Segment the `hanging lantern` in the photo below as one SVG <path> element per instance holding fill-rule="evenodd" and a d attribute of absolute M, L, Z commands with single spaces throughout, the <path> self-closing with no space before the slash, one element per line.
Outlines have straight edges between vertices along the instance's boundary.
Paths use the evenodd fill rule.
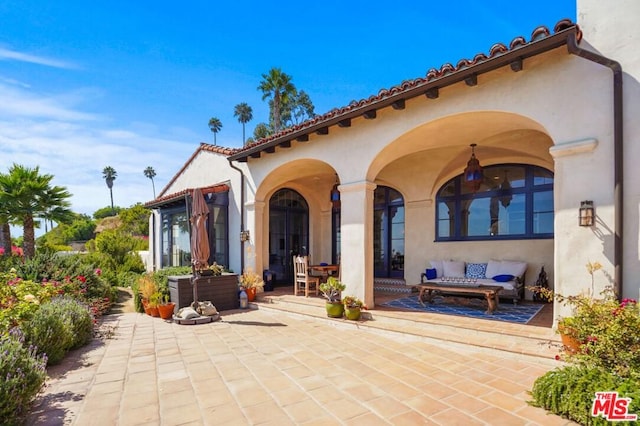
<path fill-rule="evenodd" d="M 472 154 L 470 159 L 467 164 L 467 166 L 464 170 L 464 181 L 473 192 L 476 192 L 480 187 L 483 181 L 483 175 L 482 168 L 479 162 L 475 156 L 475 147 L 478 145 L 474 143 L 470 145 L 472 149 Z"/>
<path fill-rule="evenodd" d="M 509 181 L 507 177 L 507 171 L 505 171 L 505 175 L 504 180 L 501 185 L 500 190 L 501 195 L 500 197 L 500 201 L 503 207 L 506 208 L 509 206 L 512 199 L 512 195 L 511 192 L 512 188 Z"/>
<path fill-rule="evenodd" d="M 332 203 L 334 209 L 339 209 L 340 207 L 340 192 L 338 189 L 339 184 L 337 174 L 336 175 L 336 180 L 334 185 L 331 190 L 330 195 L 330 199 Z"/>

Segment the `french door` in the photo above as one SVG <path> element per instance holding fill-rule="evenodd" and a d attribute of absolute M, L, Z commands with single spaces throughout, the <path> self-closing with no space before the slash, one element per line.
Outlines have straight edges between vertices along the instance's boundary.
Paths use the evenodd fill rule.
<path fill-rule="evenodd" d="M 404 278 L 405 231 L 405 217 L 403 196 L 397 191 L 388 187 L 381 186 L 375 189 L 374 196 L 374 276 L 381 278 Z"/>
<path fill-rule="evenodd" d="M 275 285 L 290 285 L 293 281 L 293 266 L 292 259 L 294 255 L 308 255 L 309 239 L 308 231 L 309 227 L 309 220 L 308 205 L 305 199 L 296 191 L 289 189 L 281 189 L 271 197 L 269 205 L 269 269 L 275 273 Z"/>

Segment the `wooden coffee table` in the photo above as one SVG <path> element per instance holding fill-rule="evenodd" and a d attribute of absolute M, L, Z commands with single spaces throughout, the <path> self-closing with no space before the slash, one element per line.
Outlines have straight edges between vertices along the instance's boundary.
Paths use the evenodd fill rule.
<path fill-rule="evenodd" d="M 422 283 L 414 285 L 419 289 L 418 300 L 421 305 L 424 306 L 423 296 L 428 303 L 433 303 L 433 298 L 436 293 L 458 294 L 469 295 L 475 295 L 484 296 L 487 302 L 488 308 L 485 314 L 492 314 L 499 306 L 499 292 L 504 288 L 500 286 L 482 285 L 474 285 L 460 284 L 445 282 L 435 282 L 431 283 Z"/>

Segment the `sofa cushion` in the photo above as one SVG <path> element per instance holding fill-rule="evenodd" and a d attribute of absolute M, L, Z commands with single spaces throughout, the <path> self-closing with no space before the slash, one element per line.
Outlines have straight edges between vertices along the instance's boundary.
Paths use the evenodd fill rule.
<path fill-rule="evenodd" d="M 527 262 L 511 261 L 507 261 L 503 260 L 500 264 L 500 267 L 498 275 L 512 275 L 515 277 L 521 277 L 525 273 L 527 266 Z M 495 275 L 486 275 L 492 277 Z"/>
<path fill-rule="evenodd" d="M 450 277 L 465 277 L 465 262 L 461 261 L 446 261 L 446 259 L 443 263 L 443 276 Z"/>
<path fill-rule="evenodd" d="M 426 277 L 428 280 L 437 278 L 437 269 L 435 268 L 429 268 L 425 270 L 425 273 Z"/>
<path fill-rule="evenodd" d="M 485 273 L 486 277 L 491 278 L 496 275 L 497 275 L 501 274 L 500 269 L 501 265 L 501 261 L 492 259 L 488 262 L 487 267 Z"/>
<path fill-rule="evenodd" d="M 514 279 L 514 276 L 509 274 L 504 274 L 500 275 L 497 275 L 492 277 L 493 280 L 497 282 L 506 282 L 510 281 Z"/>
<path fill-rule="evenodd" d="M 466 275 L 465 273 L 466 278 L 472 278 L 481 279 L 486 278 L 487 263 L 467 263 L 466 266 Z"/>
<path fill-rule="evenodd" d="M 441 260 L 432 260 L 430 261 L 431 267 L 436 269 L 437 277 L 442 277 L 443 275 L 444 270 L 443 267 L 443 261 Z"/>

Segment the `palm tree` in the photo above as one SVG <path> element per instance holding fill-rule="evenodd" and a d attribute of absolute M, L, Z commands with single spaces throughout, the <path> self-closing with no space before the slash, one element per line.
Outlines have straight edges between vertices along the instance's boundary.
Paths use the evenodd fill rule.
<path fill-rule="evenodd" d="M 47 222 L 48 220 L 53 230 L 53 222 L 62 223 L 69 223 L 74 220 L 75 214 L 69 209 L 70 204 L 64 195 L 64 191 L 60 191 L 61 187 L 54 187 L 48 189 L 42 196 L 40 201 L 44 209 L 39 216 L 43 219 L 45 226 L 45 232 L 47 232 Z"/>
<path fill-rule="evenodd" d="M 148 166 L 144 171 L 144 175 L 151 180 L 153 189 L 153 193 L 154 199 L 156 198 L 155 191 L 154 177 L 156 176 L 156 173 L 152 166 Z"/>
<path fill-rule="evenodd" d="M 214 133 L 214 145 L 217 145 L 216 136 L 217 134 L 221 129 L 223 127 L 221 122 L 218 118 L 214 117 L 212 117 L 209 121 L 208 125 L 209 125 L 210 130 Z"/>
<path fill-rule="evenodd" d="M 116 178 L 117 176 L 117 172 L 110 166 L 108 166 L 103 169 L 103 176 L 110 191 L 111 207 L 112 211 L 115 216 L 114 208 L 112 188 L 113 186 L 113 182 Z"/>
<path fill-rule="evenodd" d="M 253 135 L 255 140 L 258 140 L 264 138 L 268 136 L 272 133 L 267 124 L 263 123 L 259 123 L 256 127 L 255 126 L 254 133 Z"/>
<path fill-rule="evenodd" d="M 276 133 L 281 129 L 282 125 L 281 113 L 283 104 L 287 103 L 290 97 L 296 95 L 296 89 L 292 82 L 292 78 L 287 74 L 282 72 L 280 68 L 272 68 L 268 74 L 262 74 L 263 79 L 258 87 L 263 94 L 262 100 L 272 98 L 270 103 L 271 109 L 270 114 L 272 119 L 274 132 Z"/>
<path fill-rule="evenodd" d="M 11 248 L 12 244 L 11 239 L 11 232 L 9 220 L 9 212 L 4 203 L 0 203 L 0 248 L 4 249 L 4 254 L 9 255 L 11 254 Z"/>
<path fill-rule="evenodd" d="M 234 117 L 238 117 L 238 121 L 242 124 L 243 134 L 243 147 L 246 143 L 245 136 L 245 124 L 253 118 L 252 113 L 252 108 L 248 104 L 243 102 L 235 106 L 234 111 Z"/>
<path fill-rule="evenodd" d="M 66 200 L 72 196 L 64 187 L 51 186 L 52 174 L 40 174 L 39 167 L 31 168 L 14 164 L 6 175 L 0 175 L 0 203 L 8 214 L 8 221 L 23 225 L 23 248 L 25 257 L 30 258 L 34 256 L 35 252 L 34 218 L 43 216 L 48 212 L 56 211 L 56 219 L 70 217 L 69 202 Z"/>

